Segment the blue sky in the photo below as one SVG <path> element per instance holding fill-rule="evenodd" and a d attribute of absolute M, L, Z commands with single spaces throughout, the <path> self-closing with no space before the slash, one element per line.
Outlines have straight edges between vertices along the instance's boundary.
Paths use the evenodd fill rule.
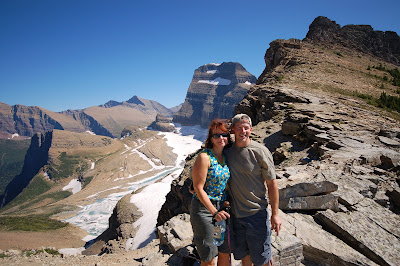
<path fill-rule="evenodd" d="M 157 101 L 169 108 L 183 103 L 195 69 L 206 63 L 239 62 L 252 74 L 258 77 L 265 67 L 264 56 L 270 42 L 276 39 L 304 38 L 312 21 L 318 16 L 325 16 L 343 26 L 350 24 L 370 24 L 375 30 L 400 32 L 400 0 L 364 1 L 339 0 L 331 1 L 317 0 L 313 1 L 221 0 L 208 1 L 174 0 L 142 1 L 98 0 L 0 0 L 0 101 L 10 105 L 20 104 L 30 106 L 40 106 L 52 111 L 61 111 L 69 109 L 80 109 L 105 103 L 109 100 L 124 101 L 135 95 L 144 98 Z"/>

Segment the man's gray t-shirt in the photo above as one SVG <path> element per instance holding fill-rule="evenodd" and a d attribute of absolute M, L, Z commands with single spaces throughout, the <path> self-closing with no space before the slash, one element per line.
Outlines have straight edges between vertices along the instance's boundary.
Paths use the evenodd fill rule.
<path fill-rule="evenodd" d="M 255 141 L 251 141 L 247 147 L 240 148 L 233 144 L 231 148 L 224 151 L 231 176 L 228 185 L 228 190 L 231 197 L 231 202 L 233 214 L 239 218 L 249 216 L 254 214 L 260 210 L 267 208 L 268 204 L 267 191 L 265 180 L 272 180 L 276 178 L 275 169 L 271 153 L 265 146 Z"/>

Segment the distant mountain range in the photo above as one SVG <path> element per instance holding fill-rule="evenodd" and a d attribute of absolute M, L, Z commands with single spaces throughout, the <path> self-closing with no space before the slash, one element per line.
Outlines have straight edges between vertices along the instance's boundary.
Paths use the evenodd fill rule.
<path fill-rule="evenodd" d="M 89 131 L 99 135 L 114 137 L 119 137 L 123 129 L 127 126 L 146 126 L 152 123 L 155 119 L 158 113 L 171 118 L 176 108 L 169 109 L 155 101 L 149 100 L 135 96 L 127 101 L 119 102 L 115 101 L 111 101 L 99 106 L 94 106 L 79 110 L 69 110 L 61 112 L 52 112 L 41 107 L 17 105 L 11 106 L 0 102 L 0 138 L 9 138 L 13 134 L 30 137 L 39 132 L 45 132 L 55 129 L 72 131 L 73 132 L 82 132 Z"/>

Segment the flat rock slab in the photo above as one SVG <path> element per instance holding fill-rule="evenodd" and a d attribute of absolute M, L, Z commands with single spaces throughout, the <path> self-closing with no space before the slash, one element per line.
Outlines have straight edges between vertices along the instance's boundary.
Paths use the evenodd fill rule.
<path fill-rule="evenodd" d="M 339 195 L 329 194 L 327 195 L 316 196 L 300 197 L 296 197 L 285 199 L 279 200 L 279 208 L 282 210 L 323 210 L 332 209 L 338 211 L 339 207 L 338 201 Z"/>
<path fill-rule="evenodd" d="M 303 255 L 306 260 L 315 262 L 318 265 L 360 265 L 371 266 L 376 264 L 362 254 L 348 246 L 348 245 L 338 238 L 322 229 L 321 225 L 317 224 L 312 217 L 303 214 L 297 213 L 286 214 L 281 211 L 279 213 L 283 223 L 282 231 L 296 236 L 296 238 L 301 240 L 303 247 Z"/>
<path fill-rule="evenodd" d="M 384 144 L 388 146 L 395 147 L 400 147 L 400 142 L 397 141 L 393 139 L 383 136 L 377 136 L 377 139 Z"/>
<path fill-rule="evenodd" d="M 376 224 L 374 220 L 360 212 L 356 211 L 349 213 L 335 213 L 330 210 L 317 213 L 316 218 L 330 231 L 354 248 L 375 262 L 381 265 L 399 265 L 400 259 L 400 240 L 394 235 Z"/>
<path fill-rule="evenodd" d="M 338 187 L 337 185 L 331 182 L 327 181 L 321 181 L 323 182 L 303 183 L 299 183 L 279 190 L 279 198 L 282 199 L 297 197 L 311 196 L 321 194 L 327 194 L 335 191 L 339 188 Z"/>

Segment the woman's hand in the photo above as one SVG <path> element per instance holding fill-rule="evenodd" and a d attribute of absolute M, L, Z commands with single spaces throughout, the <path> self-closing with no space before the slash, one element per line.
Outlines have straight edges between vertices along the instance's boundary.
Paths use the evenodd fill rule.
<path fill-rule="evenodd" d="M 219 222 L 223 220 L 225 220 L 229 218 L 230 218 L 229 212 L 228 214 L 227 212 L 223 210 L 218 212 L 217 212 L 214 217 L 215 220 Z"/>

